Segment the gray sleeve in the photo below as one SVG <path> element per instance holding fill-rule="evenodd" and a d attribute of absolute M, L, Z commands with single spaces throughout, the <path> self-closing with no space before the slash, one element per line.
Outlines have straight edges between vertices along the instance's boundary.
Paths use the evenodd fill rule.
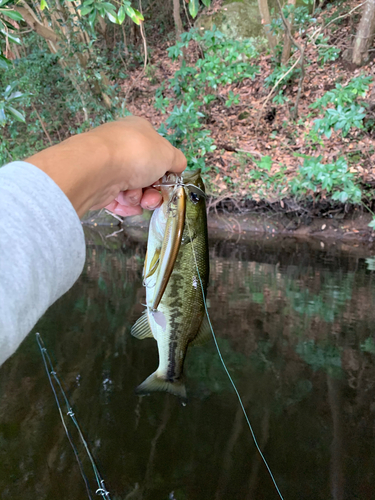
<path fill-rule="evenodd" d="M 14 162 L 0 168 L 0 365 L 13 353 L 48 307 L 72 286 L 82 271 L 85 258 L 85 246 L 83 230 L 77 214 L 67 197 L 48 175 L 36 167 L 26 162 Z"/>

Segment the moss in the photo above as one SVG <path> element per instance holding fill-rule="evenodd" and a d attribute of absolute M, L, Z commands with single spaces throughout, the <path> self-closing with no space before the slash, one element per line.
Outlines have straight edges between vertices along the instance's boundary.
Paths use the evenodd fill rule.
<path fill-rule="evenodd" d="M 263 31 L 261 23 L 257 0 L 241 0 L 231 1 L 227 0 L 219 12 L 212 15 L 203 15 L 198 18 L 196 25 L 198 28 L 211 29 L 214 24 L 221 31 L 230 38 L 241 39 L 263 35 Z"/>

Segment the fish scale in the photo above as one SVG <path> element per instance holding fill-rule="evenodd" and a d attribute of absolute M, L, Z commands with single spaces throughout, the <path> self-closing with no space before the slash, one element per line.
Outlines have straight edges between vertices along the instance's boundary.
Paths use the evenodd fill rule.
<path fill-rule="evenodd" d="M 161 272 L 164 263 L 159 262 L 156 271 L 152 272 L 153 256 L 159 252 L 166 259 L 169 255 L 163 251 L 169 243 L 163 235 L 175 234 L 167 229 L 169 224 L 177 223 L 174 201 L 175 188 L 170 183 L 172 173 L 162 180 L 163 205 L 153 213 L 150 225 L 145 268 L 146 303 L 148 307 L 145 312 L 132 328 L 132 334 L 138 338 L 154 337 L 158 345 L 159 365 L 156 371 L 137 388 L 138 393 L 143 394 L 158 390 L 172 393 L 186 399 L 186 391 L 183 379 L 183 366 L 188 347 L 193 343 L 203 342 L 210 334 L 205 313 L 203 293 L 199 281 L 194 256 L 195 255 L 205 294 L 207 289 L 209 270 L 207 228 L 205 197 L 190 189 L 186 184 L 204 192 L 204 185 L 199 171 L 186 173 L 183 177 L 183 184 L 186 197 L 184 226 L 180 245 L 172 271 L 159 304 L 154 311 L 152 305 L 162 279 Z M 166 185 L 169 181 L 169 186 L 163 187 L 163 181 Z"/>

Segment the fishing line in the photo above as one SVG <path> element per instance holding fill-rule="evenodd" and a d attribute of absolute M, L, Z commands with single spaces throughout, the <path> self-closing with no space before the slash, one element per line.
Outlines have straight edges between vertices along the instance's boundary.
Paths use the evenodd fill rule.
<path fill-rule="evenodd" d="M 211 322 L 209 315 L 206 301 L 204 291 L 204 289 L 197 262 L 196 254 L 193 243 L 192 232 L 191 234 L 188 218 L 185 218 L 186 221 L 191 243 L 192 247 L 194 260 L 200 283 L 204 304 L 206 314 L 213 338 L 220 360 L 227 375 L 238 399 L 241 408 L 244 415 L 252 436 L 254 443 L 259 454 L 263 462 L 266 467 L 269 474 L 277 492 L 281 500 L 285 500 L 284 499 L 268 464 L 265 457 L 262 452 L 259 445 L 257 440 L 252 426 L 243 404 L 242 399 L 230 373 L 226 365 L 219 347 Z"/>
<path fill-rule="evenodd" d="M 78 452 L 74 444 L 71 436 L 67 428 L 60 403 L 52 378 L 52 376 L 59 388 L 67 409 L 67 414 L 73 422 L 78 432 L 80 439 L 83 444 L 91 464 L 94 473 L 98 488 L 95 492 L 98 495 L 100 495 L 107 500 L 110 500 L 110 494 L 105 487 L 104 481 L 96 465 L 76 418 L 65 392 L 55 371 L 50 357 L 40 334 L 36 332 L 36 339 L 41 352 L 46 372 L 53 392 L 60 416 L 64 429 L 74 453 L 83 479 L 85 483 L 87 493 L 90 500 L 92 500 L 91 492 L 87 477 L 84 472 L 82 463 L 79 457 Z"/>

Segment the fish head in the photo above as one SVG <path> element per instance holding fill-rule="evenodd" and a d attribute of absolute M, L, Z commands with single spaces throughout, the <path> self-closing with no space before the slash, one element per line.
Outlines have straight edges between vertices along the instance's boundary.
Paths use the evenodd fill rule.
<path fill-rule="evenodd" d="M 202 218 L 202 214 L 206 211 L 205 199 L 206 197 L 204 184 L 201 175 L 200 169 L 193 171 L 185 171 L 183 174 L 183 184 L 186 196 L 186 218 L 188 218 L 190 224 L 195 224 L 198 220 Z"/>
<path fill-rule="evenodd" d="M 181 177 L 174 173 L 167 172 L 160 180 L 155 186 L 159 187 L 163 198 L 163 203 L 169 204 L 171 200 L 175 190 L 176 186 L 181 183 Z"/>

